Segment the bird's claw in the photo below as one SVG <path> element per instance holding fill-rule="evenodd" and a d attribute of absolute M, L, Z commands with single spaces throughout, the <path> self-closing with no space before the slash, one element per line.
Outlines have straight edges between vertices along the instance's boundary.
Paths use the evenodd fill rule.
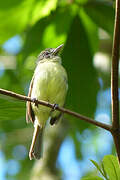
<path fill-rule="evenodd" d="M 52 110 L 54 111 L 59 107 L 58 104 L 53 104 Z"/>
<path fill-rule="evenodd" d="M 38 107 L 38 100 L 36 98 L 32 98 L 32 100 L 36 107 Z"/>
<path fill-rule="evenodd" d="M 50 112 L 51 115 L 52 113 L 53 112 L 59 107 L 58 104 L 53 104 L 53 106 Z"/>

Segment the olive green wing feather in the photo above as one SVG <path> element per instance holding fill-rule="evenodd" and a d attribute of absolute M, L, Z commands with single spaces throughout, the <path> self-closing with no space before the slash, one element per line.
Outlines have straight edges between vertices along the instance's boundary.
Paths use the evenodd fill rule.
<path fill-rule="evenodd" d="M 32 109 L 31 102 L 27 101 L 26 106 L 26 121 L 27 123 L 32 122 L 33 124 L 35 120 L 35 116 L 34 113 Z M 32 79 L 33 80 L 31 80 L 28 94 L 28 97 L 31 97 L 32 90 L 34 81 L 34 75 Z"/>

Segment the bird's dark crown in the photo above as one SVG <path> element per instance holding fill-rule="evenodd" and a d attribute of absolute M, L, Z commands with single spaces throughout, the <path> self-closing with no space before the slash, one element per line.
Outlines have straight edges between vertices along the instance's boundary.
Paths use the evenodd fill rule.
<path fill-rule="evenodd" d="M 58 54 L 63 46 L 63 44 L 62 44 L 56 48 L 48 48 L 41 52 L 38 57 L 38 61 L 40 61 L 44 59 L 51 58 L 55 58 L 53 57 L 58 56 Z"/>
<path fill-rule="evenodd" d="M 39 54 L 38 59 L 39 60 L 41 60 L 53 57 L 54 56 L 55 56 L 53 53 L 55 49 L 56 48 L 48 48 L 46 49 Z"/>

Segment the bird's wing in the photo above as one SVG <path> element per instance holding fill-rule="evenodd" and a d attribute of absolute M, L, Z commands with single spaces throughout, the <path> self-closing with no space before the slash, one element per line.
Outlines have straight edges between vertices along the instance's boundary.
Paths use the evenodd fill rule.
<path fill-rule="evenodd" d="M 52 125 L 56 124 L 61 117 L 62 117 L 63 113 L 60 113 L 59 115 L 55 117 L 51 117 L 50 121 L 50 125 Z"/>
<path fill-rule="evenodd" d="M 35 116 L 34 113 L 32 109 L 31 102 L 27 101 L 26 106 L 26 121 L 27 123 L 32 122 L 33 124 L 35 120 Z M 32 89 L 33 88 L 34 76 L 33 76 L 31 81 L 30 84 L 28 95 L 28 97 L 31 97 Z"/>

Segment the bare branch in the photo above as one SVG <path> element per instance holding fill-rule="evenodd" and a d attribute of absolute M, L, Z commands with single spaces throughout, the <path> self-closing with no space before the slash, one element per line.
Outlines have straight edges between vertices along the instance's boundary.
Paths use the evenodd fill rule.
<path fill-rule="evenodd" d="M 118 79 L 119 59 L 120 35 L 120 0 L 116 0 L 116 13 L 115 17 L 114 34 L 113 42 L 112 59 L 112 63 L 111 80 L 111 87 L 112 103 L 112 126 L 113 136 L 119 161 L 120 163 L 120 141 L 119 124 L 119 103 L 118 86 Z"/>
<path fill-rule="evenodd" d="M 112 57 L 112 63 L 111 80 L 111 87 L 112 103 L 112 113 L 113 127 L 116 128 L 119 126 L 119 106 L 118 89 L 118 76 L 119 60 L 119 52 L 120 36 L 120 10 L 119 12 L 120 5 L 120 1 L 118 0 L 116 2 L 116 15 L 115 19 L 114 36 L 113 46 Z"/>
<path fill-rule="evenodd" d="M 67 114 L 71 115 L 87 122 L 102 128 L 107 130 L 110 131 L 111 131 L 111 125 L 108 125 L 94 120 L 80 114 L 72 111 L 68 109 L 66 109 L 62 107 L 57 106 L 56 109 L 57 110 Z M 40 100 L 36 100 L 37 101 L 35 102 L 35 100 L 36 99 L 33 99 L 29 97 L 15 93 L 11 91 L 5 90 L 0 88 L 0 94 L 6 95 L 20 100 L 33 102 L 34 103 L 38 103 L 38 104 L 49 107 L 53 109 L 54 109 L 55 105 L 45 101 Z"/>

